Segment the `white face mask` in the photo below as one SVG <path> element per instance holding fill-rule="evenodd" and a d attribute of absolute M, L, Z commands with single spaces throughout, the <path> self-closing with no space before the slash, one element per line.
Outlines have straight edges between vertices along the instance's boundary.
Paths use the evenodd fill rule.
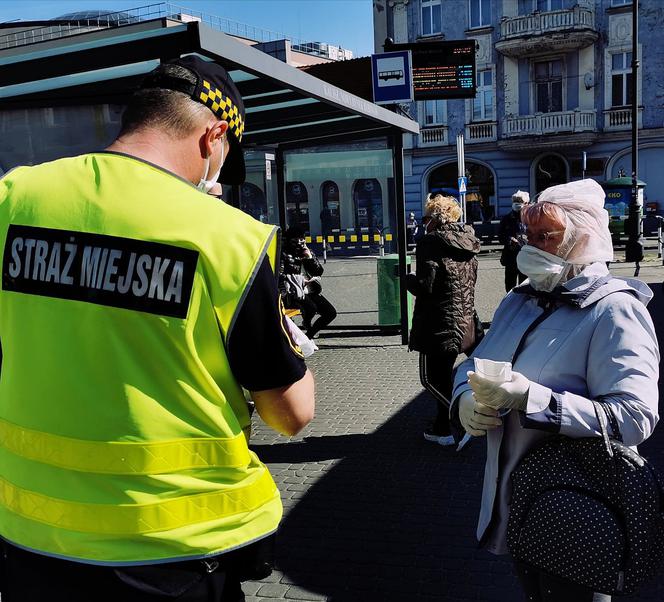
<path fill-rule="evenodd" d="M 215 174 L 209 179 L 205 179 L 207 178 L 210 165 L 210 157 L 208 156 L 205 160 L 206 164 L 204 173 L 197 186 L 197 189 L 207 194 L 216 184 L 220 174 L 225 158 L 225 141 L 223 138 L 221 141 L 222 146 L 221 151 L 221 160 L 219 168 Z"/>
<path fill-rule="evenodd" d="M 523 206 L 522 204 L 518 203 L 512 203 L 512 210 L 515 212 L 520 212 Z"/>
<path fill-rule="evenodd" d="M 517 266 L 519 270 L 529 278 L 529 282 L 534 289 L 540 291 L 551 292 L 569 272 L 570 265 L 558 256 L 551 254 L 531 245 L 525 245 L 521 249 L 517 256 Z"/>

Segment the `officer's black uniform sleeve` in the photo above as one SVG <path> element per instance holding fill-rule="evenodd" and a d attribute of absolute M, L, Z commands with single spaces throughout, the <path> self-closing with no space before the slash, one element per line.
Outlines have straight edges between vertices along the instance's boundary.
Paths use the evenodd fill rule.
<path fill-rule="evenodd" d="M 287 386 L 301 379 L 306 371 L 305 363 L 298 346 L 294 344 L 288 332 L 279 299 L 277 280 L 267 257 L 265 257 L 245 298 L 227 342 L 227 351 L 232 372 L 242 386 L 251 391 L 258 391 Z"/>

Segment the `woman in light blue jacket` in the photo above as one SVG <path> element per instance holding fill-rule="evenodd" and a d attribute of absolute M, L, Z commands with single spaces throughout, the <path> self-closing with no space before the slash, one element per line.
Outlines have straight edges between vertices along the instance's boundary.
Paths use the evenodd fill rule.
<path fill-rule="evenodd" d="M 600 437 L 600 429 L 591 400 L 598 399 L 608 405 L 617 419 L 625 445 L 636 446 L 650 436 L 658 420 L 658 378 L 659 352 L 654 327 L 646 306 L 653 293 L 642 281 L 610 277 L 606 263 L 614 258 L 602 188 L 592 179 L 548 188 L 535 203 L 523 209 L 522 218 L 527 228 L 528 243 L 517 257 L 519 269 L 529 278 L 505 297 L 497 309 L 490 329 L 473 356 L 514 363 L 512 380 L 502 384 L 492 383 L 474 372 L 472 358 L 461 364 L 456 371 L 451 414 L 452 422 L 474 436 L 487 435 L 487 454 L 482 501 L 477 536 L 483 546 L 495 554 L 507 554 L 506 533 L 509 513 L 510 475 L 532 446 L 556 432 L 571 437 Z M 517 572 L 530 600 L 607 600 L 611 598 L 554 578 L 534 568 L 517 564 Z"/>

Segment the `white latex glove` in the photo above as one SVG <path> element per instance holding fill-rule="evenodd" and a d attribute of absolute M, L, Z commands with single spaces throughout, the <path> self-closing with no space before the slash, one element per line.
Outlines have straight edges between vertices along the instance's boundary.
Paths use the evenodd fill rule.
<path fill-rule="evenodd" d="M 472 391 L 465 391 L 458 400 L 459 412 L 459 419 L 466 432 L 474 436 L 484 436 L 486 431 L 502 425 L 502 421 L 498 416 L 498 411 L 477 401 Z"/>
<path fill-rule="evenodd" d="M 525 410 L 527 405 L 530 382 L 526 377 L 517 372 L 512 371 L 512 380 L 502 383 L 493 382 L 481 376 L 475 372 L 469 370 L 468 374 L 468 381 L 477 400 L 481 403 L 496 409 L 508 408 L 510 409 Z"/>

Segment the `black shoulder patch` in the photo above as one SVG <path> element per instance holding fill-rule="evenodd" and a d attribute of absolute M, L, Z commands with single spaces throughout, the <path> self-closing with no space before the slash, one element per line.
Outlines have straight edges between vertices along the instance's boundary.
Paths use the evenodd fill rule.
<path fill-rule="evenodd" d="M 186 318 L 198 257 L 197 251 L 166 244 L 95 234 L 28 226 L 10 225 L 5 243 L 2 267 L 2 290 L 80 301 L 181 318 Z"/>

